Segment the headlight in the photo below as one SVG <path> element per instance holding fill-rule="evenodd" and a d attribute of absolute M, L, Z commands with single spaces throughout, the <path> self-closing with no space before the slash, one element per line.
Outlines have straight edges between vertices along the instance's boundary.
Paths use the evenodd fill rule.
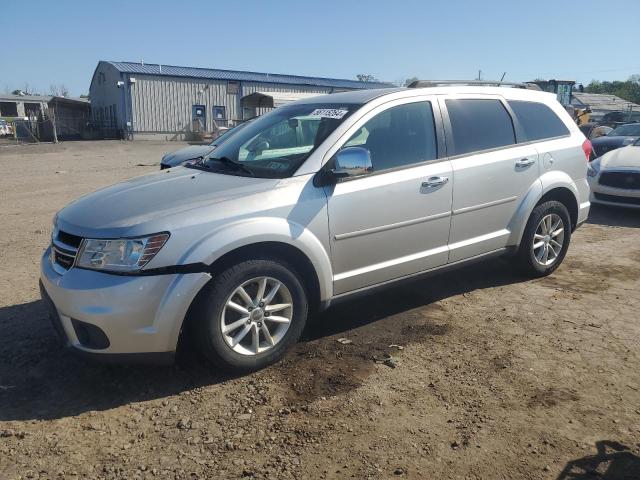
<path fill-rule="evenodd" d="M 76 262 L 76 266 L 83 268 L 108 271 L 125 272 L 131 272 L 139 270 L 151 260 L 161 249 L 169 237 L 169 233 L 159 233 L 147 237 L 116 239 L 87 239 L 83 240 Z"/>
<path fill-rule="evenodd" d="M 594 160 L 588 164 L 587 176 L 590 177 L 596 177 L 598 174 L 600 170 L 600 158 L 599 158 L 595 160 Z"/>

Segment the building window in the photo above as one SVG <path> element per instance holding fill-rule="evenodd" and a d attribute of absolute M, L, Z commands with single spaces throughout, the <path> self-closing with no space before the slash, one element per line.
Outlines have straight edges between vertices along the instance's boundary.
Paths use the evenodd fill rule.
<path fill-rule="evenodd" d="M 242 110 L 242 116 L 243 120 L 247 120 L 255 117 L 256 115 L 256 108 L 254 107 L 243 107 Z"/>
<path fill-rule="evenodd" d="M 25 116 L 29 117 L 30 119 L 37 118 L 38 118 L 41 110 L 41 105 L 38 103 L 26 103 L 25 101 L 24 106 L 25 112 Z"/>
<path fill-rule="evenodd" d="M 13 102 L 0 102 L 0 116 L 12 117 L 16 117 L 18 116 L 17 109 L 17 103 Z"/>
<path fill-rule="evenodd" d="M 224 106 L 214 106 L 212 110 L 213 116 L 214 121 L 223 123 L 227 121 L 226 112 L 226 107 Z"/>
<path fill-rule="evenodd" d="M 229 81 L 227 85 L 227 93 L 230 94 L 238 94 L 239 92 L 239 82 L 235 81 Z"/>

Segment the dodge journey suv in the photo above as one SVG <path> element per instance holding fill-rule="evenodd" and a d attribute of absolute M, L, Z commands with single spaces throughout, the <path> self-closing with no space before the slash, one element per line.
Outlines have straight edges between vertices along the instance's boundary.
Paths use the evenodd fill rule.
<path fill-rule="evenodd" d="M 349 295 L 498 255 L 512 255 L 512 262 L 530 276 L 549 275 L 564 259 L 573 231 L 586 220 L 590 204 L 586 175 L 591 146 L 553 95 L 516 86 L 436 85 L 418 81 L 410 88 L 345 92 L 307 99 L 283 106 L 255 120 L 199 161 L 125 181 L 76 200 L 55 215 L 51 243 L 41 260 L 41 293 L 50 308 L 52 321 L 67 345 L 93 356 L 161 361 L 172 359 L 182 333 L 190 330 L 202 354 L 221 368 L 247 372 L 277 361 L 298 340 L 310 313 Z"/>

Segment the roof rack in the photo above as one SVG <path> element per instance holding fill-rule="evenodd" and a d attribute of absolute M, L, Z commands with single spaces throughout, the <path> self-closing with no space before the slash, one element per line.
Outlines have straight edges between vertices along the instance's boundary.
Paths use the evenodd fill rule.
<path fill-rule="evenodd" d="M 517 88 L 537 90 L 541 90 L 539 86 L 534 83 L 520 83 L 486 80 L 416 80 L 408 85 L 408 88 L 419 88 L 434 87 L 454 85 L 479 86 L 503 86 Z"/>

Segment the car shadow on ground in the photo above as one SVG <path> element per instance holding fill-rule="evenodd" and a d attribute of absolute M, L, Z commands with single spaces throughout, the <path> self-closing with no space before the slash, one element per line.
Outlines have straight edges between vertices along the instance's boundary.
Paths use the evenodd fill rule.
<path fill-rule="evenodd" d="M 617 227 L 640 228 L 640 209 L 634 209 L 592 204 L 590 210 L 589 216 L 586 223 L 594 224 Z"/>
<path fill-rule="evenodd" d="M 44 301 L 34 301 L 29 303 L 0 308 L 0 329 L 3 339 L 0 347 L 0 421 L 50 419 L 62 418 L 93 410 L 104 410 L 130 403 L 165 397 L 198 387 L 221 384 L 234 378 L 222 374 L 206 363 L 187 346 L 180 352 L 178 361 L 174 366 L 166 367 L 134 365 L 108 365 L 78 357 L 59 345 L 48 319 Z M 527 279 L 515 275 L 506 259 L 486 262 L 426 279 L 413 281 L 391 289 L 345 302 L 313 318 L 303 336 L 301 350 L 309 342 L 321 342 L 327 337 L 362 327 L 375 333 L 378 328 L 393 329 L 399 326 L 394 322 L 379 322 L 385 318 L 434 303 L 440 299 L 476 290 L 520 282 Z"/>
<path fill-rule="evenodd" d="M 595 455 L 590 455 L 568 462 L 565 467 L 557 478 L 557 480 L 640 480 L 640 457 L 634 454 L 627 446 L 615 441 L 602 440 L 595 443 L 597 452 Z"/>

